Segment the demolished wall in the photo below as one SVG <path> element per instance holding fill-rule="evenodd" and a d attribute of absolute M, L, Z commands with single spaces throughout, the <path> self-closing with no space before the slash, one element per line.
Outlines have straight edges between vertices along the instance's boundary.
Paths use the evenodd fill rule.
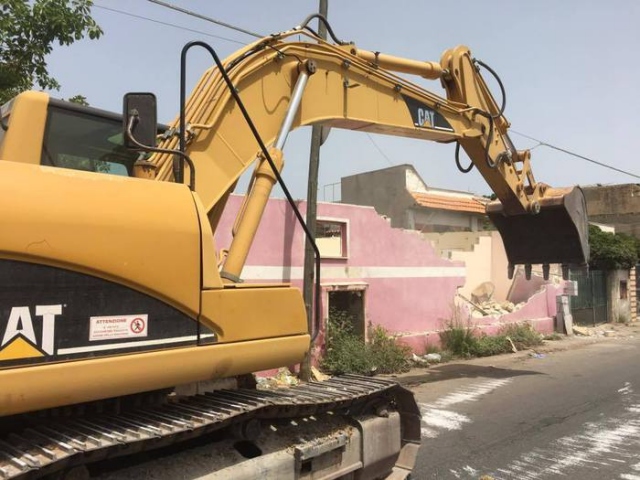
<path fill-rule="evenodd" d="M 318 217 L 344 223 L 346 227 L 346 251 L 341 258 L 322 259 L 322 300 L 323 322 L 315 354 L 322 348 L 328 310 L 329 292 L 344 289 L 353 289 L 361 292 L 364 304 L 365 330 L 371 325 L 380 325 L 393 334 L 397 334 L 420 355 L 427 345 L 439 344 L 439 334 L 456 314 L 455 299 L 460 288 L 472 278 L 481 278 L 487 271 L 482 267 L 471 275 L 470 270 L 476 268 L 475 263 L 443 259 L 428 241 L 417 232 L 392 228 L 386 220 L 369 207 L 330 203 L 318 203 Z M 272 198 L 269 202 L 242 275 L 246 282 L 289 282 L 298 287 L 302 288 L 305 237 L 286 201 Z M 493 334 L 501 324 L 527 320 L 540 332 L 552 331 L 555 311 L 557 287 L 545 286 L 543 292 L 534 294 L 537 284 L 530 300 L 513 312 L 490 315 L 473 320 L 481 331 Z M 241 196 L 231 196 L 216 234 L 217 248 L 227 248 L 231 240 L 231 228 L 242 200 Z M 479 256 L 494 256 L 485 254 L 496 249 L 495 242 L 484 246 Z M 300 202 L 299 206 L 304 216 L 305 202 Z M 506 260 L 502 273 L 506 278 Z"/>

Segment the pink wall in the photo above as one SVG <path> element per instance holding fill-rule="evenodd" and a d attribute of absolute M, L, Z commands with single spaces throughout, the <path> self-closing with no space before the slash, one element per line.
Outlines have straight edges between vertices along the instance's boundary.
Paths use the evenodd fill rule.
<path fill-rule="evenodd" d="M 346 221 L 348 231 L 347 258 L 327 259 L 322 261 L 323 311 L 327 315 L 327 290 L 349 288 L 364 289 L 366 323 L 382 326 L 390 332 L 401 335 L 418 353 L 423 353 L 426 343 L 435 343 L 437 334 L 451 317 L 457 287 L 464 285 L 466 272 L 463 262 L 446 260 L 437 255 L 430 243 L 422 239 L 417 232 L 395 229 L 371 207 L 331 203 L 318 203 L 318 218 Z M 242 275 L 246 282 L 289 282 L 301 288 L 304 251 L 304 234 L 287 202 L 280 199 L 271 199 L 268 205 Z M 217 249 L 228 248 L 231 238 L 230 230 L 242 200 L 241 196 L 231 196 L 216 234 Z M 523 309 L 510 315 L 515 319 L 548 318 L 544 327 L 546 331 L 550 312 L 549 302 L 555 310 L 555 299 L 550 303 L 544 295 L 540 299 L 536 297 Z M 305 215 L 305 203 L 300 201 L 299 208 Z"/>

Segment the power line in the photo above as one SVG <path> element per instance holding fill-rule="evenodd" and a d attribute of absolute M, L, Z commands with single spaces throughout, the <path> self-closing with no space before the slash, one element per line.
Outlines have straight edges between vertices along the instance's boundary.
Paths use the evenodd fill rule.
<path fill-rule="evenodd" d="M 510 131 L 525 138 L 529 139 L 538 143 L 530 149 L 532 150 L 540 146 L 545 146 L 605 168 L 636 178 L 640 179 L 640 175 L 635 174 L 618 168 L 551 144 L 512 129 Z M 258 38 L 265 36 L 197 13 L 165 2 L 160 0 L 147 0 L 157 5 L 177 11 L 196 18 Z M 95 7 L 139 19 L 211 37 L 242 45 L 247 43 L 236 40 L 212 34 L 166 22 L 157 20 L 116 9 L 94 4 Z M 381 155 L 382 155 L 390 166 L 394 164 L 373 139 L 370 134 L 367 133 L 368 138 Z"/>
<path fill-rule="evenodd" d="M 222 40 L 242 45 L 248 45 L 244 42 L 243 42 L 229 38 L 216 35 L 197 30 L 182 26 L 171 23 L 158 20 L 124 11 L 95 4 L 93 6 L 97 8 L 105 10 L 154 23 L 179 29 Z"/>
<path fill-rule="evenodd" d="M 258 38 L 264 37 L 264 35 L 259 34 L 212 18 L 200 14 L 177 6 L 170 4 L 160 0 L 148 0 L 149 2 L 192 16 L 215 24 L 221 26 Z"/>
<path fill-rule="evenodd" d="M 584 160 L 586 161 L 603 167 L 640 179 L 640 175 L 635 174 L 601 162 L 595 160 L 560 147 L 553 145 L 517 131 L 510 129 L 510 131 L 525 138 L 535 141 L 539 144 L 532 148 L 540 146 L 545 146 L 567 154 Z"/>
<path fill-rule="evenodd" d="M 365 132 L 367 136 L 371 142 L 378 151 L 385 159 L 390 166 L 391 166 L 395 165 L 393 163 L 380 147 L 379 147 L 370 134 Z"/>

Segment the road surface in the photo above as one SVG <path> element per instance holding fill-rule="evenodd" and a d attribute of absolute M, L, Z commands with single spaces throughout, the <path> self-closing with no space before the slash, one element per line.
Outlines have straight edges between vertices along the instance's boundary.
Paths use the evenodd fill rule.
<path fill-rule="evenodd" d="M 513 480 L 564 479 L 599 479 L 640 480 L 640 334 L 631 334 L 623 338 L 608 339 L 580 348 L 534 356 L 527 355 L 494 357 L 461 364 L 451 363 L 429 370 L 424 383 L 412 386 L 423 413 L 422 428 L 424 438 L 414 479 L 498 479 Z"/>

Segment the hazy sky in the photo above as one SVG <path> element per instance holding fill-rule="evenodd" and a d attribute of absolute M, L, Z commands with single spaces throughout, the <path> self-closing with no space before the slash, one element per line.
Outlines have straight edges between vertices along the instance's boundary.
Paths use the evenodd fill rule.
<path fill-rule="evenodd" d="M 539 0 L 535 1 L 421 0 L 369 1 L 361 0 L 329 0 L 329 20 L 338 37 L 355 42 L 361 48 L 423 60 L 439 61 L 442 51 L 459 44 L 468 45 L 476 57 L 489 64 L 501 77 L 507 92 L 506 116 L 516 131 L 639 175 L 640 169 L 637 152 L 640 103 L 640 65 L 637 58 L 640 45 L 640 2 L 633 0 Z M 180 48 L 190 40 L 206 40 L 223 58 L 254 38 L 162 7 L 143 0 L 96 0 L 93 15 L 106 33 L 99 41 L 81 41 L 70 47 L 57 47 L 49 58 L 50 71 L 63 87 L 53 95 L 66 98 L 80 93 L 94 106 L 120 112 L 123 93 L 130 91 L 154 91 L 159 99 L 159 121 L 170 122 L 178 113 Z M 485 193 L 490 191 L 477 171 L 461 175 L 454 165 L 454 146 L 378 135 L 369 138 L 366 134 L 333 130 L 321 153 L 319 199 L 331 200 L 330 186 L 344 176 L 404 163 L 413 164 L 429 186 Z M 258 33 L 268 34 L 292 28 L 318 8 L 318 0 L 237 0 L 233 1 L 167 0 L 176 5 Z M 636 183 L 639 179 L 591 164 L 540 145 L 532 151 L 535 179 L 554 185 Z M 310 129 L 304 128 L 291 133 L 285 151 L 287 161 L 284 176 L 296 198 L 306 198 Z M 191 53 L 190 81 L 192 85 L 209 62 L 204 54 Z M 204 32 L 195 33 L 110 11 L 106 7 Z M 512 132 L 512 139 L 518 149 L 535 147 L 536 143 Z M 437 81 L 423 84 L 438 95 L 445 95 Z"/>

